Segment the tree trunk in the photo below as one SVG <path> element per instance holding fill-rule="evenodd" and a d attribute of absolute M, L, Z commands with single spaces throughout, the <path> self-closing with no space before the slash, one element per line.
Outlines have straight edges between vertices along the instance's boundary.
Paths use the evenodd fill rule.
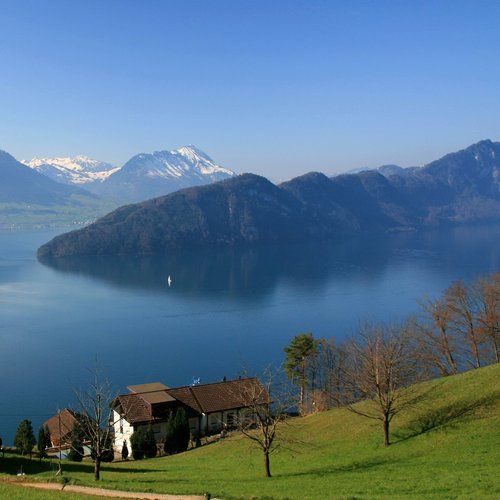
<path fill-rule="evenodd" d="M 475 338 L 472 338 L 471 341 L 473 354 L 474 356 L 474 367 L 477 369 L 481 367 L 480 357 L 478 344 Z"/>
<path fill-rule="evenodd" d="M 488 332 L 489 339 L 490 337 L 493 353 L 494 353 L 495 363 L 500 363 L 500 358 L 499 347 L 495 336 L 497 332 L 493 331 L 491 332 L 492 333 Z"/>
<path fill-rule="evenodd" d="M 264 451 L 264 460 L 265 476 L 267 477 L 271 477 L 270 466 L 269 452 L 268 451 Z"/>
<path fill-rule="evenodd" d="M 390 445 L 389 436 L 389 419 L 387 415 L 386 416 L 385 414 L 383 423 L 384 431 L 384 446 L 387 447 Z"/>
<path fill-rule="evenodd" d="M 101 461 L 100 457 L 96 457 L 94 465 L 94 479 L 95 481 L 99 481 L 100 479 L 100 473 Z"/>

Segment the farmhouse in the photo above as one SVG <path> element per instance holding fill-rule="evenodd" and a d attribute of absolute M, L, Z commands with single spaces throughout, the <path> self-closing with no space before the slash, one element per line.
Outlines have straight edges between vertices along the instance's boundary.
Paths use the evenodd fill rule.
<path fill-rule="evenodd" d="M 246 378 L 209 384 L 203 384 L 174 388 L 170 388 L 159 382 L 129 386 L 129 394 L 120 395 L 112 402 L 115 452 L 120 452 L 125 440 L 130 450 L 130 436 L 141 426 L 152 426 L 157 443 L 161 443 L 166 433 L 166 424 L 170 414 L 175 413 L 178 407 L 184 408 L 188 416 L 190 429 L 193 435 L 203 436 L 217 433 L 224 429 L 234 428 L 241 422 L 248 422 L 252 417 L 251 406 L 257 404 L 270 404 L 269 396 L 265 388 L 257 378 Z"/>
<path fill-rule="evenodd" d="M 82 416 L 70 409 L 65 408 L 42 424 L 48 428 L 52 447 L 66 446 L 70 444 L 73 430 Z"/>

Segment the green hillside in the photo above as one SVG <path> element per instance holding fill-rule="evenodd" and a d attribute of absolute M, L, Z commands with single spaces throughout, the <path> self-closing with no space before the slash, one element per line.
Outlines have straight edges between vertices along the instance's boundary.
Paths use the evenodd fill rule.
<path fill-rule="evenodd" d="M 385 498 L 389 496 L 400 498 L 500 498 L 500 364 L 422 384 L 418 387 L 424 397 L 418 405 L 394 420 L 391 434 L 392 446 L 383 448 L 382 430 L 379 424 L 343 409 L 337 409 L 294 420 L 281 428 L 283 447 L 271 457 L 273 478 L 266 479 L 263 474 L 262 454 L 249 442 L 236 435 L 221 441 L 180 455 L 133 462 L 105 464 L 99 486 L 106 488 L 169 493 L 209 493 L 218 498 Z M 74 483 L 96 486 L 92 479 L 91 464 L 66 463 L 64 467 L 66 478 Z M 29 479 L 44 481 L 53 477 L 54 473 L 34 460 L 30 463 L 26 459 L 24 468 Z M 19 460 L 7 457 L 0 461 L 3 478 L 18 469 Z M 51 498 L 57 493 L 29 493 L 34 498 Z M 16 487 L 0 486 L 0 493 L 8 493 Z"/>

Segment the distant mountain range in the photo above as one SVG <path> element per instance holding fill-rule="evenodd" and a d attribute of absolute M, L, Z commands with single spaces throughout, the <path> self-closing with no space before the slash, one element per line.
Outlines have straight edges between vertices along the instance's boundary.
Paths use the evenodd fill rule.
<path fill-rule="evenodd" d="M 190 145 L 171 151 L 160 151 L 150 154 L 142 153 L 133 157 L 120 168 L 107 163 L 91 159 L 85 156 L 58 158 L 35 158 L 23 163 L 56 181 L 71 185 L 78 185 L 107 199 L 112 199 L 122 203 L 136 202 L 163 195 L 185 187 L 207 184 L 234 176 L 233 172 L 218 165 L 205 153 L 194 146 Z"/>
<path fill-rule="evenodd" d="M 210 185 L 184 189 L 168 195 L 118 209 L 85 228 L 57 237 L 39 249 L 39 258 L 82 255 L 155 254 L 167 252 L 172 249 L 211 246 L 245 245 L 264 242 L 288 242 L 332 238 L 342 234 L 369 231 L 407 230 L 445 225 L 500 222 L 500 143 L 485 140 L 456 153 L 452 153 L 423 167 L 385 176 L 375 170 L 329 177 L 313 172 L 276 186 L 263 177 L 247 174 Z"/>
<path fill-rule="evenodd" d="M 406 175 L 412 173 L 422 167 L 402 167 L 397 165 L 391 164 L 383 165 L 379 167 L 374 168 L 370 167 L 364 167 L 356 169 L 351 170 L 347 173 L 351 174 L 355 174 L 368 171 L 375 171 L 387 177 L 394 175 Z"/>
<path fill-rule="evenodd" d="M 149 154 L 142 153 L 133 157 L 120 169 L 112 174 L 101 183 L 95 183 L 89 187 L 94 192 L 102 196 L 128 202 L 140 201 L 159 196 L 187 187 L 207 184 L 228 178 L 236 175 L 231 171 L 219 166 L 205 153 L 191 145 L 172 151 L 160 151 Z"/>
<path fill-rule="evenodd" d="M 22 164 L 9 154 L 0 150 L 0 228 L 25 227 L 76 224 L 82 224 L 87 223 L 117 206 L 117 205 L 103 201 L 97 196 L 76 186 L 66 185 L 55 181 Z"/>
<path fill-rule="evenodd" d="M 71 185 L 85 186 L 97 182 L 101 182 L 118 170 L 120 169 L 108 163 L 95 160 L 81 155 L 74 157 L 42 158 L 34 158 L 30 160 L 21 160 L 21 163 L 58 182 Z"/>
<path fill-rule="evenodd" d="M 24 227 L 75 224 L 85 224 L 126 203 L 141 201 L 172 192 L 184 187 L 201 185 L 232 177 L 234 173 L 217 165 L 209 156 L 193 146 L 186 146 L 177 150 L 136 155 L 121 168 L 83 156 L 50 158 L 35 158 L 21 163 L 6 152 L 0 150 L 0 227 Z"/>
<path fill-rule="evenodd" d="M 13 157 L 5 151 L 0 151 L 0 203 L 12 202 L 32 204 L 64 204 L 68 203 L 72 195 L 79 195 L 95 198 L 95 196 L 76 187 L 66 186 L 56 182 L 45 176 L 27 167 L 19 162 Z"/>

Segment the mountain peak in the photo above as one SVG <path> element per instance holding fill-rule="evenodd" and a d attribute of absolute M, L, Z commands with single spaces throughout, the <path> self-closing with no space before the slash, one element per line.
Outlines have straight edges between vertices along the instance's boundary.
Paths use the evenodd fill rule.
<path fill-rule="evenodd" d="M 117 170 L 118 168 L 108 163 L 93 159 L 83 155 L 78 155 L 71 157 L 39 158 L 34 158 L 28 161 L 23 159 L 21 163 L 49 177 L 58 182 L 76 185 L 88 184 L 97 181 L 102 181 Z"/>
<path fill-rule="evenodd" d="M 204 157 L 208 157 L 208 155 L 203 151 L 192 144 L 188 144 L 177 149 L 176 151 L 181 153 L 184 152 L 191 152 Z"/>
<path fill-rule="evenodd" d="M 152 153 L 140 153 L 131 158 L 122 168 L 100 185 L 96 186 L 96 190 L 99 194 L 108 195 L 127 202 L 143 200 L 164 195 L 182 188 L 206 184 L 234 176 L 233 172 L 218 165 L 205 153 L 193 145 L 188 145 L 175 150 L 163 150 Z"/>

